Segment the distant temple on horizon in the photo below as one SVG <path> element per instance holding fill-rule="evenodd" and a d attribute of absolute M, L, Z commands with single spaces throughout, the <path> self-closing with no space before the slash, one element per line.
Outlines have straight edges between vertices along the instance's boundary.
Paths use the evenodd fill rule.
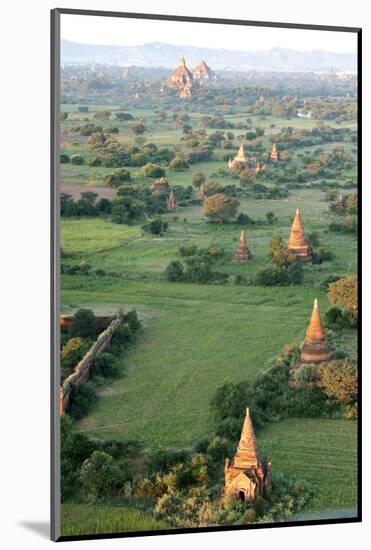
<path fill-rule="evenodd" d="M 173 73 L 170 78 L 165 84 L 165 87 L 179 90 L 179 97 L 184 98 L 191 97 L 193 93 L 193 89 L 195 85 L 193 74 L 187 67 L 185 60 L 182 55 L 179 60 L 178 66 Z"/>
<path fill-rule="evenodd" d="M 216 76 L 215 72 L 211 70 L 211 69 L 203 59 L 200 63 L 192 72 L 194 80 L 200 83 L 201 84 L 205 83 L 211 80 L 215 80 Z"/>
<path fill-rule="evenodd" d="M 245 418 L 237 451 L 232 462 L 227 458 L 225 464 L 225 488 L 224 493 L 226 498 L 235 497 L 242 501 L 253 500 L 256 496 L 261 495 L 271 487 L 271 464 L 265 459 L 261 457 L 257 444 L 251 419 L 249 409 L 247 408 Z"/>
<path fill-rule="evenodd" d="M 172 189 L 171 190 L 167 199 L 167 209 L 171 210 L 175 210 L 177 207 L 177 201 L 174 193 Z"/>
<path fill-rule="evenodd" d="M 240 235 L 239 242 L 233 261 L 238 262 L 245 262 L 252 259 L 252 255 L 249 249 L 247 244 L 247 240 L 243 230 L 242 230 Z"/>
<path fill-rule="evenodd" d="M 298 259 L 302 261 L 310 261 L 312 258 L 312 250 L 309 244 L 305 238 L 304 230 L 303 225 L 300 214 L 299 209 L 297 209 L 294 220 L 292 225 L 289 239 L 287 243 L 287 249 L 288 253 L 294 256 Z"/>

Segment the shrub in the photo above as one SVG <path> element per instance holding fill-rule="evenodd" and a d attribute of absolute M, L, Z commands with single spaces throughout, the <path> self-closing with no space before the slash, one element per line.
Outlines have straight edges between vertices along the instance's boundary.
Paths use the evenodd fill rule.
<path fill-rule="evenodd" d="M 166 173 L 165 170 L 158 165 L 153 163 L 148 163 L 141 167 L 141 173 L 146 177 L 154 178 L 158 178 L 165 177 Z"/>
<path fill-rule="evenodd" d="M 61 353 L 62 377 L 65 377 L 69 374 L 70 370 L 74 368 L 83 357 L 89 349 L 90 345 L 87 341 L 80 337 L 76 337 L 68 340 L 66 344 L 62 347 Z"/>
<path fill-rule="evenodd" d="M 296 370 L 295 375 L 295 381 L 298 386 L 304 388 L 309 387 L 316 383 L 319 379 L 317 366 L 313 364 L 302 364 L 300 368 Z"/>
<path fill-rule="evenodd" d="M 188 162 L 183 159 L 179 158 L 175 158 L 170 162 L 169 167 L 169 168 L 175 171 L 179 171 L 178 172 L 186 170 L 190 167 L 189 166 Z"/>
<path fill-rule="evenodd" d="M 80 155 L 76 155 L 78 154 L 71 156 L 71 163 L 75 165 L 83 165 L 85 161 L 83 157 Z"/>
<path fill-rule="evenodd" d="M 149 232 L 153 235 L 161 235 L 168 230 L 168 222 L 164 221 L 159 217 L 157 217 L 152 220 L 144 225 L 143 227 L 144 231 L 148 231 Z"/>
<path fill-rule="evenodd" d="M 98 501 L 105 497 L 109 496 L 117 486 L 120 480 L 120 473 L 117 465 L 111 455 L 101 451 L 94 451 L 90 457 L 83 462 L 80 472 L 79 478 L 83 495 L 89 499 L 89 501 L 94 502 Z"/>
<path fill-rule="evenodd" d="M 343 306 L 348 311 L 349 319 L 353 326 L 357 326 L 358 316 L 358 280 L 357 276 L 347 276 L 341 278 L 337 281 L 330 284 L 328 288 L 328 298 L 330 303 Z"/>
<path fill-rule="evenodd" d="M 165 275 L 167 280 L 171 282 L 174 282 L 183 280 L 184 274 L 184 270 L 183 265 L 181 262 L 177 261 L 173 261 L 171 262 L 170 262 L 165 271 Z"/>
<path fill-rule="evenodd" d="M 129 171 L 124 169 L 120 169 L 113 173 L 108 174 L 104 176 L 104 180 L 105 184 L 109 186 L 109 187 L 116 188 L 120 187 L 122 184 L 131 180 L 131 175 Z"/>
<path fill-rule="evenodd" d="M 71 329 L 71 334 L 74 336 L 79 336 L 83 338 L 93 337 L 97 334 L 96 323 L 96 319 L 93 311 L 89 309 L 79 309 L 74 315 L 73 319 L 73 323 Z"/>
<path fill-rule="evenodd" d="M 116 377 L 120 372 L 120 364 L 116 357 L 112 354 L 107 352 L 97 356 L 94 363 L 94 374 L 98 374 L 104 377 Z"/>
<path fill-rule="evenodd" d="M 349 359 L 331 361 L 321 366 L 320 373 L 320 383 L 327 396 L 335 399 L 346 404 L 351 404 L 356 402 L 358 389 L 357 380 L 357 366 L 352 363 Z"/>
<path fill-rule="evenodd" d="M 74 385 L 71 392 L 71 405 L 69 411 L 70 416 L 76 420 L 77 420 L 88 414 L 93 408 L 95 403 L 96 397 L 96 391 L 94 385 L 90 382 L 84 382 L 78 386 Z"/>
<path fill-rule="evenodd" d="M 70 157 L 65 153 L 61 153 L 60 158 L 60 162 L 63 163 L 69 163 L 70 161 Z"/>

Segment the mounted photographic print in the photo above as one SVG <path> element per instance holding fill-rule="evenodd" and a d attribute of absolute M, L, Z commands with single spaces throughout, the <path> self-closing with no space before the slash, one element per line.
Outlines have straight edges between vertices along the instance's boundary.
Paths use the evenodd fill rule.
<path fill-rule="evenodd" d="M 52 305 L 52 539 L 57 540 L 116 537 L 360 521 L 359 344 L 358 307 L 360 160 L 361 150 L 359 142 L 361 29 L 60 9 L 52 11 Z"/>

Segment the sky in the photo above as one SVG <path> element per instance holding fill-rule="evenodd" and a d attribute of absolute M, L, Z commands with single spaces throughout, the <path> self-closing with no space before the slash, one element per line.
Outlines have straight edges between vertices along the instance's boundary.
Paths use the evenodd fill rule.
<path fill-rule="evenodd" d="M 259 27 L 166 21 L 132 19 L 78 15 L 62 14 L 61 19 L 61 38 L 70 41 L 87 44 L 116 45 L 138 45 L 154 42 L 160 42 L 170 44 L 248 51 L 261 50 L 269 50 L 276 47 L 305 51 L 315 50 L 323 50 L 339 53 L 356 53 L 357 43 L 356 34 L 351 32 L 339 32 Z"/>

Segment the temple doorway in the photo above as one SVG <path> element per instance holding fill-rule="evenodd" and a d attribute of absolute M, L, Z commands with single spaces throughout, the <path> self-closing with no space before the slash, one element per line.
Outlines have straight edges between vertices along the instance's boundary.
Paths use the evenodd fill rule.
<path fill-rule="evenodd" d="M 245 500 L 245 492 L 241 490 L 238 493 L 238 497 L 241 502 L 244 502 Z"/>

